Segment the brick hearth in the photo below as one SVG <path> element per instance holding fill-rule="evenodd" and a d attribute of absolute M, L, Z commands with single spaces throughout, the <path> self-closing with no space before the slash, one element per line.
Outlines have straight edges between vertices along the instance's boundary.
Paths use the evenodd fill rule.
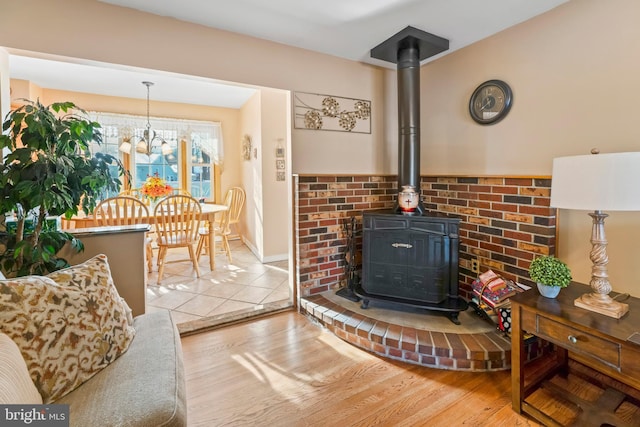
<path fill-rule="evenodd" d="M 434 368 L 465 371 L 492 371 L 509 369 L 511 360 L 511 340 L 502 332 L 497 330 L 484 333 L 456 333 L 432 331 L 403 326 L 374 319 L 352 311 L 341 306 L 320 295 L 301 298 L 301 311 L 342 339 L 360 348 L 388 358 Z M 538 340 L 528 344 L 528 359 L 533 359 L 542 354 L 543 350 Z"/>

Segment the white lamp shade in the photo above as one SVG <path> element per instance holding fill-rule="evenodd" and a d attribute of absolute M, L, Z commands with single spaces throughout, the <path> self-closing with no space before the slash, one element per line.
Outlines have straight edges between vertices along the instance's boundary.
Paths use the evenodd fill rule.
<path fill-rule="evenodd" d="M 597 210 L 606 211 L 640 211 L 640 152 L 627 152 L 623 153 L 595 154 L 554 158 L 553 163 L 551 194 L 550 206 L 558 208 L 593 211 Z"/>
<path fill-rule="evenodd" d="M 137 143 L 136 148 L 136 152 L 143 154 L 146 154 L 148 150 L 147 142 L 143 139 L 142 139 Z"/>
<path fill-rule="evenodd" d="M 163 155 L 167 155 L 171 154 L 173 150 L 172 149 L 170 145 L 166 141 L 162 141 L 161 146 L 161 151 Z"/>
<path fill-rule="evenodd" d="M 132 148 L 132 146 L 130 142 L 125 141 L 124 143 L 123 141 L 119 148 L 119 151 L 126 153 L 130 153 Z"/>

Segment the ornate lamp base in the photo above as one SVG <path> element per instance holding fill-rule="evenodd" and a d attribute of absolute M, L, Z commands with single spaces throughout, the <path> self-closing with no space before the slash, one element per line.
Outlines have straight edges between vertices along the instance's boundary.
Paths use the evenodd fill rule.
<path fill-rule="evenodd" d="M 574 305 L 578 307 L 592 311 L 611 317 L 620 318 L 629 311 L 628 305 L 614 300 L 608 295 L 611 292 L 612 288 L 609 282 L 607 269 L 608 259 L 606 252 L 607 242 L 604 229 L 604 220 L 608 215 L 599 210 L 589 214 L 593 220 L 591 241 L 592 247 L 590 258 L 592 262 L 592 275 L 590 283 L 593 293 L 585 294 L 575 300 Z"/>
<path fill-rule="evenodd" d="M 573 302 L 575 306 L 602 314 L 611 317 L 620 318 L 628 312 L 629 308 L 628 304 L 622 303 L 614 300 L 607 295 L 604 295 L 596 293 L 590 293 L 588 294 L 584 294 Z"/>

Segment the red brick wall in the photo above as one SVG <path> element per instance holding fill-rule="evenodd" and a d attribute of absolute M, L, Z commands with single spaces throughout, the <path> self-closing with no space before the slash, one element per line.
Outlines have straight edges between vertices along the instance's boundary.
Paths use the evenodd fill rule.
<path fill-rule="evenodd" d="M 469 298 L 470 284 L 477 275 L 470 270 L 472 259 L 479 259 L 481 272 L 490 268 L 507 278 L 532 285 L 527 272 L 529 264 L 536 254 L 555 254 L 556 211 L 549 207 L 551 178 L 501 177 L 423 177 L 421 179 L 422 199 L 426 209 L 449 213 L 461 218 L 460 233 L 460 292 L 463 297 Z M 397 194 L 397 176 L 295 176 L 295 224 L 298 277 L 302 297 L 337 288 L 344 284 L 346 239 L 342 223 L 354 216 L 361 231 L 362 211 L 392 208 Z M 358 248 L 362 247 L 358 239 Z"/>

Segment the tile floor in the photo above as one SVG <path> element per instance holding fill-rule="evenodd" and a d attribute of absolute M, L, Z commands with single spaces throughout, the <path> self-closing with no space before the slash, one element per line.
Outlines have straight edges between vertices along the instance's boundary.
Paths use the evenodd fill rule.
<path fill-rule="evenodd" d="M 209 320 L 219 323 L 227 318 L 246 317 L 267 307 L 286 307 L 290 300 L 288 260 L 263 265 L 239 239 L 230 242 L 233 262 L 229 263 L 224 254 L 217 254 L 215 272 L 210 270 L 208 257 L 204 253 L 199 261 L 200 278 L 197 277 L 188 257 L 186 249 L 169 249 L 167 256 L 168 260 L 184 259 L 188 261 L 166 264 L 163 280 L 158 285 L 157 280 L 156 250 L 154 250 L 154 270 L 148 277 L 146 311 L 150 311 L 166 309 L 170 310 L 181 331 L 206 326 Z"/>

